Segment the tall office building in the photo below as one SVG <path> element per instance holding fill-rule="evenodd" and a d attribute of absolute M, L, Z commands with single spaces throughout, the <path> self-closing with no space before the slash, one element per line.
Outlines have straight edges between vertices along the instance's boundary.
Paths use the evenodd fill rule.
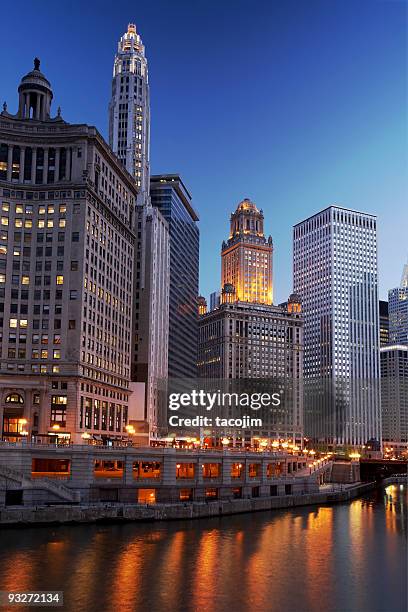
<path fill-rule="evenodd" d="M 307 393 L 305 413 L 305 433 L 325 443 L 356 446 L 365 444 L 369 439 L 381 439 L 380 395 L 379 384 L 379 326 L 377 272 L 377 247 L 376 216 L 353 211 L 336 206 L 331 206 L 294 226 L 294 259 L 293 263 L 294 289 L 302 298 L 305 321 L 305 351 L 304 374 L 307 384 Z"/>
<path fill-rule="evenodd" d="M 258 300 L 270 300 L 272 286 L 271 258 L 272 254 L 271 239 L 265 240 L 263 236 L 263 216 L 249 200 L 245 200 L 237 207 L 237 213 L 232 216 L 230 242 L 223 244 L 222 256 L 231 259 L 224 266 L 225 278 L 234 278 L 240 285 L 241 294 L 232 283 L 225 283 L 222 289 L 221 304 L 199 318 L 199 344 L 198 375 L 202 378 L 230 381 L 240 379 L 252 379 L 253 390 L 265 390 L 265 383 L 269 391 L 274 386 L 286 392 L 286 400 L 280 409 L 269 414 L 259 431 L 243 431 L 242 436 L 248 441 L 250 436 L 285 438 L 301 443 L 303 430 L 303 392 L 302 385 L 303 363 L 303 320 L 299 298 L 293 294 L 284 307 L 258 302 Z M 251 295 L 254 301 L 248 301 Z M 249 384 L 246 380 L 246 392 Z"/>
<path fill-rule="evenodd" d="M 379 300 L 379 314 L 380 336 L 380 348 L 389 345 L 389 310 L 387 301 Z"/>
<path fill-rule="evenodd" d="M 170 280 L 169 305 L 168 375 L 170 379 L 193 378 L 197 375 L 197 349 L 198 321 L 197 302 L 199 286 L 199 235 L 198 222 L 199 218 L 193 207 L 191 195 L 179 175 L 152 175 L 150 188 L 152 205 L 159 210 L 168 223 L 170 238 Z"/>
<path fill-rule="evenodd" d="M 134 24 L 129 24 L 127 31 L 120 39 L 114 61 L 112 85 L 112 95 L 109 107 L 109 143 L 112 149 L 117 155 L 130 174 L 135 177 L 139 192 L 138 204 L 146 204 L 148 197 L 149 185 L 150 107 L 149 93 L 148 66 L 145 54 L 145 48 Z"/>
<path fill-rule="evenodd" d="M 392 448 L 398 451 L 408 450 L 408 346 L 400 345 L 391 345 L 382 348 L 380 352 L 381 364 L 381 395 L 382 417 L 382 438 L 384 447 Z"/>
<path fill-rule="evenodd" d="M 112 149 L 135 180 L 139 192 L 133 218 L 136 236 L 133 315 L 134 345 L 132 364 L 132 381 L 145 383 L 145 417 L 152 435 L 156 436 L 164 425 L 162 398 L 163 376 L 167 376 L 169 287 L 169 229 L 168 224 L 158 209 L 152 209 L 149 192 L 150 184 L 149 152 L 150 142 L 150 104 L 147 60 L 144 46 L 134 24 L 129 24 L 127 31 L 120 39 L 114 60 L 111 101 L 109 107 L 109 139 Z"/>
<path fill-rule="evenodd" d="M 400 286 L 389 291 L 389 331 L 390 343 L 408 345 L 408 263 L 404 267 L 402 276 Z"/>
<path fill-rule="evenodd" d="M 132 380 L 145 383 L 145 402 L 144 419 L 149 425 L 149 430 L 152 437 L 160 436 L 166 428 L 166 382 L 168 375 L 169 319 L 170 253 L 169 226 L 159 210 L 151 206 L 137 207 L 136 208 L 136 256 L 134 280 L 134 319 L 133 324 L 134 334 L 134 351 L 132 361 Z"/>
<path fill-rule="evenodd" d="M 129 413 L 132 301 L 132 282 L 135 238 L 133 230 L 132 213 L 138 193 L 134 180 L 122 166 L 95 128 L 84 124 L 72 125 L 63 120 L 59 110 L 55 117 L 51 116 L 52 88 L 40 69 L 39 60 L 35 60 L 33 70 L 23 77 L 19 87 L 19 106 L 15 116 L 5 109 L 0 116 L 0 425 L 3 439 L 17 440 L 26 435 L 39 437 L 44 442 L 56 436 L 79 443 L 83 436 L 111 440 L 127 436 L 126 428 L 131 417 Z"/>
<path fill-rule="evenodd" d="M 221 254 L 222 262 L 222 274 L 221 287 L 230 284 L 235 288 L 236 300 L 254 303 L 273 304 L 272 261 L 273 248 L 271 236 L 265 237 L 263 228 L 264 220 L 263 211 L 258 209 L 255 204 L 246 198 L 238 204 L 236 211 L 231 215 L 230 224 L 230 234 L 228 240 L 223 242 Z"/>
<path fill-rule="evenodd" d="M 219 291 L 215 291 L 210 294 L 210 311 L 214 310 L 214 309 L 218 308 L 221 302 L 221 292 Z"/>

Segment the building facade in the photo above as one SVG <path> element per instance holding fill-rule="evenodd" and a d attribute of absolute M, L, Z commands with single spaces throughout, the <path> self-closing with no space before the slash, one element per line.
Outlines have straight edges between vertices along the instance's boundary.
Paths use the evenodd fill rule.
<path fill-rule="evenodd" d="M 259 391 L 272 387 L 282 389 L 287 396 L 283 408 L 271 412 L 263 420 L 263 427 L 257 431 L 241 431 L 242 437 L 247 443 L 249 438 L 262 437 L 288 439 L 301 445 L 303 432 L 303 393 L 302 384 L 303 362 L 303 321 L 300 302 L 295 308 L 295 295 L 283 307 L 272 305 L 272 240 L 265 238 L 263 230 L 263 215 L 251 201 L 247 199 L 241 202 L 232 216 L 229 240 L 222 245 L 222 278 L 223 284 L 219 306 L 199 318 L 199 341 L 198 374 L 200 378 L 227 381 L 245 380 L 245 385 Z"/>
<path fill-rule="evenodd" d="M 356 446 L 363 445 L 370 439 L 381 440 L 380 394 L 379 383 L 379 318 L 377 264 L 377 222 L 375 216 L 346 209 L 336 206 L 331 206 L 296 225 L 293 232 L 294 246 L 293 265 L 294 289 L 302 298 L 305 323 L 305 351 L 304 374 L 307 390 L 305 417 L 305 433 L 324 443 Z"/>
<path fill-rule="evenodd" d="M 127 436 L 132 320 L 132 282 L 135 240 L 132 215 L 138 193 L 134 181 L 118 161 L 95 128 L 84 124 L 72 125 L 64 121 L 59 112 L 51 118 L 52 89 L 36 58 L 33 70 L 24 76 L 19 87 L 19 106 L 16 114 L 8 113 L 6 105 L 0 116 L 0 364 L 0 423 L 3 439 L 15 440 L 24 435 L 42 437 L 45 441 L 56 435 L 79 443 L 84 435 L 108 440 Z"/>
<path fill-rule="evenodd" d="M 210 309 L 211 311 L 219 307 L 219 306 L 221 302 L 221 292 L 219 291 L 215 291 L 210 294 Z"/>
<path fill-rule="evenodd" d="M 168 352 L 168 376 L 173 379 L 194 378 L 197 374 L 197 351 L 198 323 L 197 302 L 199 286 L 199 239 L 198 216 L 192 205 L 192 199 L 190 194 L 179 175 L 159 175 L 151 177 L 150 189 L 152 206 L 158 209 L 169 225 L 170 245 L 170 270 Z"/>
<path fill-rule="evenodd" d="M 382 436 L 384 448 L 390 448 L 394 450 L 401 451 L 408 450 L 408 346 L 400 345 L 391 345 L 382 348 L 380 353 L 381 363 L 381 395 L 382 417 Z"/>
<path fill-rule="evenodd" d="M 262 210 L 258 210 L 255 204 L 246 198 L 238 204 L 236 211 L 231 215 L 230 224 L 230 234 L 228 240 L 223 242 L 221 251 L 222 269 L 221 288 L 230 283 L 235 289 L 236 294 L 235 299 L 245 302 L 268 304 L 273 304 L 272 259 L 273 248 L 271 235 L 267 239 L 264 234 L 264 218 Z"/>
<path fill-rule="evenodd" d="M 219 308 L 200 317 L 199 326 L 199 343 L 198 374 L 201 379 L 218 379 L 223 381 L 245 379 L 246 390 L 253 387 L 254 392 L 264 390 L 262 380 L 270 388 L 283 389 L 286 395 L 283 409 L 269 414 L 269 419 L 263 419 L 263 428 L 252 432 L 242 431 L 242 437 L 263 437 L 290 440 L 298 444 L 302 444 L 303 426 L 303 391 L 302 384 L 303 362 L 303 318 L 300 312 L 291 313 L 279 306 L 253 304 L 238 301 L 221 304 Z M 248 379 L 260 380 L 260 385 L 248 383 Z"/>
<path fill-rule="evenodd" d="M 144 418 L 149 425 L 149 430 L 152 437 L 157 437 L 166 424 L 165 415 L 165 392 L 168 375 L 170 258 L 170 241 L 168 224 L 157 208 L 149 206 L 137 206 L 136 211 L 136 257 L 134 279 L 134 298 L 133 302 L 134 314 L 134 349 L 132 363 L 132 380 L 145 383 L 145 411 Z"/>
<path fill-rule="evenodd" d="M 390 343 L 408 345 L 408 264 L 406 264 L 403 271 L 400 286 L 389 291 L 389 329 Z"/>
<path fill-rule="evenodd" d="M 127 31 L 120 39 L 114 61 L 111 101 L 109 107 L 109 139 L 111 147 L 133 178 L 139 191 L 134 212 L 134 230 L 136 235 L 133 316 L 134 340 L 132 367 L 132 381 L 145 383 L 145 416 L 151 434 L 154 438 L 163 426 L 162 386 L 168 371 L 169 327 L 168 315 L 169 311 L 169 224 L 158 209 L 152 208 L 150 198 L 150 102 L 147 59 L 144 46 L 134 24 L 129 24 Z"/>
<path fill-rule="evenodd" d="M 135 178 L 139 193 L 138 204 L 145 204 L 147 200 L 149 191 L 149 172 L 150 124 L 150 109 L 148 67 L 144 46 L 134 24 L 129 24 L 127 31 L 120 39 L 114 61 L 112 85 L 112 94 L 109 106 L 109 144 L 128 171 Z"/>
<path fill-rule="evenodd" d="M 388 345 L 390 340 L 389 337 L 389 309 L 387 301 L 379 300 L 379 314 L 380 336 L 380 348 Z"/>

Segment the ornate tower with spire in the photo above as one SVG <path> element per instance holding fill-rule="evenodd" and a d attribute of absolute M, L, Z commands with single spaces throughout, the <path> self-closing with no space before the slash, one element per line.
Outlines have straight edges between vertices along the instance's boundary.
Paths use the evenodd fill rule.
<path fill-rule="evenodd" d="M 126 33 L 120 38 L 114 60 L 112 87 L 112 95 L 109 107 L 109 144 L 128 171 L 135 178 L 139 191 L 138 204 L 147 204 L 149 195 L 149 166 L 150 110 L 148 74 L 148 66 L 145 54 L 145 48 L 134 24 L 129 24 Z"/>
<path fill-rule="evenodd" d="M 222 260 L 222 278 L 221 282 L 222 290 L 228 284 L 228 290 L 223 291 L 223 296 L 228 296 L 228 301 L 231 301 L 231 285 L 233 289 L 234 301 L 240 301 L 264 304 L 273 304 L 273 280 L 272 261 L 273 247 L 271 235 L 267 239 L 264 234 L 264 220 L 263 211 L 258 209 L 253 202 L 246 198 L 238 204 L 236 211 L 231 215 L 230 224 L 230 233 L 228 241 L 223 241 L 221 254 Z"/>

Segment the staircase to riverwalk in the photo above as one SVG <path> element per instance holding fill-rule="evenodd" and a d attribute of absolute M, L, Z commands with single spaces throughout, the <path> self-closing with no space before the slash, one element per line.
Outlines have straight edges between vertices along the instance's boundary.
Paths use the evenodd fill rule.
<path fill-rule="evenodd" d="M 2 477 L 15 483 L 25 490 L 30 489 L 45 490 L 52 494 L 61 500 L 66 502 L 75 503 L 79 501 L 79 493 L 70 489 L 61 483 L 60 482 L 56 482 L 48 478 L 39 478 L 33 479 L 25 476 L 16 470 L 0 463 L 0 478 Z"/>

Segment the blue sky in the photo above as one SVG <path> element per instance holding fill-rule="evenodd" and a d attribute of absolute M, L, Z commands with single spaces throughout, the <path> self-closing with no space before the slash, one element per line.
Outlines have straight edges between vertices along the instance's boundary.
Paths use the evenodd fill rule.
<path fill-rule="evenodd" d="M 266 229 L 274 238 L 275 302 L 283 301 L 291 290 L 292 225 L 332 203 L 379 215 L 380 294 L 384 297 L 388 288 L 397 285 L 408 253 L 407 110 L 407 2 L 396 0 L 233 0 L 154 0 L 134 2 L 44 1 L 9 4 L 1 19 L 3 57 L 0 96 L 14 113 L 17 102 L 16 89 L 22 74 L 31 69 L 33 56 L 38 55 L 54 90 L 54 112 L 59 104 L 66 121 L 95 124 L 106 138 L 113 57 L 117 41 L 130 21 L 135 22 L 145 44 L 150 68 L 152 119 L 151 167 L 153 173 L 179 172 L 193 194 L 195 206 L 201 217 L 201 291 L 205 296 L 220 286 L 220 245 L 228 233 L 229 215 L 243 197 L 251 197 L 264 212 Z"/>

